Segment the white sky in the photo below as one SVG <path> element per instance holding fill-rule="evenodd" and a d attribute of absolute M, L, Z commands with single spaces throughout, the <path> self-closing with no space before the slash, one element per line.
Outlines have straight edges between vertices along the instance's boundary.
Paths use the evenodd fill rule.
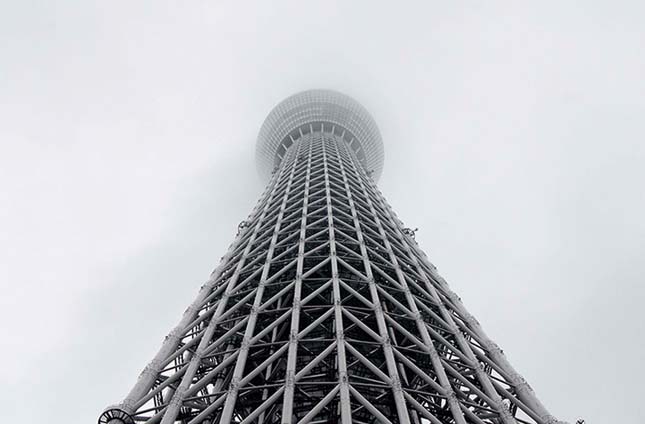
<path fill-rule="evenodd" d="M 555 415 L 571 422 L 582 416 L 588 424 L 645 422 L 642 395 L 644 342 L 645 172 L 645 4 L 641 1 L 522 1 L 453 2 L 299 1 L 232 2 L 222 1 L 5 1 L 0 1 L 0 343 L 0 419 L 4 422 L 91 424 L 105 406 L 122 399 L 233 239 L 238 223 L 247 216 L 263 188 L 254 165 L 254 138 L 267 112 L 286 96 L 307 88 L 331 88 L 353 96 L 371 111 L 385 139 L 386 161 L 380 187 L 406 225 L 419 228 L 417 238 L 435 265 Z"/>

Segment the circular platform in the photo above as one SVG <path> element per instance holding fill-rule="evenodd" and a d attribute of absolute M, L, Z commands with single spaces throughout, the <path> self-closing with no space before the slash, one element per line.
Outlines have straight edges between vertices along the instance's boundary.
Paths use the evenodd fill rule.
<path fill-rule="evenodd" d="M 256 148 L 256 159 L 259 171 L 262 177 L 268 180 L 273 170 L 280 164 L 283 154 L 299 135 L 314 129 L 341 135 L 352 146 L 358 157 L 374 180 L 378 180 L 382 172 L 384 159 L 383 144 L 377 125 L 364 107 L 349 96 L 330 90 L 308 90 L 291 96 L 279 103 L 269 114 L 263 124 L 259 133 Z"/>
<path fill-rule="evenodd" d="M 117 406 L 108 407 L 99 418 L 98 424 L 134 424 L 133 418 L 127 413 Z"/>

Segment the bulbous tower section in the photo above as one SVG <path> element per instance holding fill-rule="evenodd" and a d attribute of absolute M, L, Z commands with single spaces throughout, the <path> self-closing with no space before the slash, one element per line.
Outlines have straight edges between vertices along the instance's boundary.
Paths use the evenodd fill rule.
<path fill-rule="evenodd" d="M 362 105 L 352 98 L 336 91 L 315 89 L 301 92 L 287 98 L 274 107 L 265 120 L 258 135 L 256 153 L 257 166 L 261 176 L 268 179 L 273 170 L 277 169 L 289 148 L 303 136 L 315 132 L 330 132 L 339 136 L 347 142 L 367 172 L 377 181 L 382 172 L 384 159 L 383 143 L 377 125 L 369 113 Z"/>

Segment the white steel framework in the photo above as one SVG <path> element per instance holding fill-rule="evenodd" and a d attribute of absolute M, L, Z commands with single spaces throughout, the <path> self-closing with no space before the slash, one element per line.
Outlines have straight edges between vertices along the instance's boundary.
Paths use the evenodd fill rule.
<path fill-rule="evenodd" d="M 411 232 L 402 225 L 374 183 L 382 151 L 378 131 L 369 116 L 351 115 L 357 110 L 367 113 L 347 96 L 318 90 L 287 99 L 302 110 L 318 108 L 321 97 L 336 115 L 329 117 L 324 111 L 292 122 L 292 127 L 271 130 L 290 109 L 283 104 L 275 109 L 260 135 L 260 144 L 272 140 L 272 146 L 259 145 L 260 167 L 277 165 L 262 196 L 219 265 L 126 397 L 120 404 L 106 409 L 99 419 L 100 424 L 328 423 L 475 424 L 557 423 L 535 396 L 528 384 L 509 364 L 499 347 L 491 341 L 418 247 Z M 334 102 L 343 103 L 343 108 L 333 109 Z"/>

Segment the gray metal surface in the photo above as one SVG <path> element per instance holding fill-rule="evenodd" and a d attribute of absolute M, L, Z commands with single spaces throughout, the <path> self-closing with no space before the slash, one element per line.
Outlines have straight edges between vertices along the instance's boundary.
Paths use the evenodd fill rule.
<path fill-rule="evenodd" d="M 199 424 L 230 423 L 363 423 L 504 424 L 519 423 L 548 424 L 557 422 L 453 293 L 390 208 L 353 147 L 330 125 L 298 136 L 281 159 L 277 171 L 272 174 L 266 190 L 219 265 L 122 403 L 105 411 L 98 423 Z"/>

